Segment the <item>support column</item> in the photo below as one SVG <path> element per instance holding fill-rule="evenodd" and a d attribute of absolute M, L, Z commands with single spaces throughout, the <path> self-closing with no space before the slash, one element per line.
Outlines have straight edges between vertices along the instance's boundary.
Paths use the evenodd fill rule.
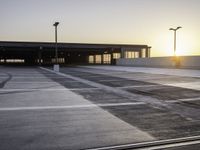
<path fill-rule="evenodd" d="M 39 64 L 40 66 L 42 62 L 41 59 L 42 55 L 40 50 L 38 53 Z"/>
<path fill-rule="evenodd" d="M 145 50 L 145 57 L 148 58 L 148 54 L 149 56 L 148 51 L 149 51 L 147 47 Z"/>
<path fill-rule="evenodd" d="M 96 55 L 94 55 L 94 64 L 96 64 Z"/>
<path fill-rule="evenodd" d="M 66 51 L 64 54 L 64 58 L 65 64 L 67 64 L 67 60 L 69 59 L 67 59 L 68 53 Z M 88 57 L 88 61 L 89 63 L 89 59 Z"/>
<path fill-rule="evenodd" d="M 151 47 L 148 47 L 148 57 L 151 57 Z"/>
<path fill-rule="evenodd" d="M 121 48 L 121 58 L 125 58 L 125 49 L 123 48 Z"/>
<path fill-rule="evenodd" d="M 113 57 L 114 49 L 112 47 L 111 51 L 110 56 L 111 54 L 111 65 L 114 65 L 115 64 L 114 55 Z"/>
<path fill-rule="evenodd" d="M 3 55 L 3 63 L 6 64 L 6 52 L 5 48 L 2 47 Z"/>
<path fill-rule="evenodd" d="M 101 64 L 104 64 L 104 56 L 103 58 L 104 54 L 101 54 Z"/>
<path fill-rule="evenodd" d="M 42 51 L 43 47 L 41 45 L 38 52 L 39 65 L 43 64 L 42 63 L 41 58 L 42 60 Z"/>
<path fill-rule="evenodd" d="M 139 54 L 139 58 L 142 58 L 142 49 L 140 49 Z"/>
<path fill-rule="evenodd" d="M 115 63 L 113 57 L 113 52 L 109 55 L 111 55 L 111 65 L 114 65 Z"/>
<path fill-rule="evenodd" d="M 150 57 L 150 51 L 151 47 L 147 47 L 146 50 L 146 54 L 145 54 L 147 58 Z"/>

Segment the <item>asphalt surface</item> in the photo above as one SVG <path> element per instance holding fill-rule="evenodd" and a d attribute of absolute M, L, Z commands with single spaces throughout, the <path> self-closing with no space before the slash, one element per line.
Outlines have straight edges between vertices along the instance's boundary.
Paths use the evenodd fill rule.
<path fill-rule="evenodd" d="M 196 137 L 200 136 L 200 83 L 200 77 L 197 70 L 192 76 L 191 70 L 185 70 L 185 76 L 181 75 L 183 70 L 172 71 L 168 74 L 166 68 L 162 74 L 162 70 L 153 71 L 147 69 L 136 71 L 123 70 L 106 66 L 108 67 L 69 67 L 61 68 L 60 73 L 52 72 L 51 68 L 11 67 L 0 67 L 0 149 L 4 150 L 17 150 L 30 149 L 45 150 L 56 149 L 60 150 L 77 149 L 103 148 L 122 145 L 152 142 L 162 140 L 168 140 L 182 138 Z M 177 147 L 163 148 L 167 150 L 200 148 L 199 143 L 188 145 L 181 145 Z"/>

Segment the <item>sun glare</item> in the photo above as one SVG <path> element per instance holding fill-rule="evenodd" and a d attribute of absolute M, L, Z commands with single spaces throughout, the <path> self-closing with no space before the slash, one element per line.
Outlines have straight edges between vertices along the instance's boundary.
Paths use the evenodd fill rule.
<path fill-rule="evenodd" d="M 177 49 L 175 53 L 176 56 L 183 56 L 188 55 L 188 53 L 186 49 Z"/>
<path fill-rule="evenodd" d="M 180 37 L 178 41 L 177 39 L 177 45 L 176 56 L 182 56 L 189 55 L 193 55 L 192 46 L 193 48 L 193 42 L 194 42 L 193 38 L 189 38 L 189 36 L 182 36 L 184 37 Z"/>
<path fill-rule="evenodd" d="M 176 44 L 176 50 L 175 55 L 178 56 L 194 55 L 194 51 L 193 49 L 194 45 L 194 41 L 195 41 L 194 37 L 189 34 L 191 33 L 187 33 L 184 31 L 181 32 L 181 29 L 180 32 L 178 34 Z M 174 52 L 173 41 L 171 38 L 171 42 L 169 47 L 168 48 L 170 47 L 171 55 L 174 55 Z"/>

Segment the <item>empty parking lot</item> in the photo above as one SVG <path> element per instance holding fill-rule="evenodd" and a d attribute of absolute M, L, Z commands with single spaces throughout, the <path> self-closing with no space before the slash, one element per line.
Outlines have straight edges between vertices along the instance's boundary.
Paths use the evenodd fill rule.
<path fill-rule="evenodd" d="M 199 148 L 200 124 L 200 70 L 187 70 L 144 68 L 116 67 L 109 66 L 89 67 L 65 67 L 61 68 L 60 73 L 56 73 L 47 67 L 6 67 L 0 66 L 0 149 L 38 149 L 36 150 L 55 149 L 86 149 L 99 148 L 103 149 L 135 147 L 139 148 L 145 145 L 158 145 L 164 142 L 162 149 L 168 149 L 167 144 L 176 144 L 171 146 L 178 149 L 181 146 L 187 145 Z"/>

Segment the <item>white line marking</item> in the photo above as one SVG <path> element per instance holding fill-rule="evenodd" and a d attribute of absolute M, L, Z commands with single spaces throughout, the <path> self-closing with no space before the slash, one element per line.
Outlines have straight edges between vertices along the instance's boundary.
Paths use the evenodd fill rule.
<path fill-rule="evenodd" d="M 100 107 L 104 107 L 119 106 L 134 105 L 143 105 L 146 103 L 140 102 L 131 102 L 129 103 L 113 103 L 97 104 L 92 104 L 82 105 L 78 105 L 62 106 L 46 106 L 30 107 L 16 107 L 4 108 L 0 108 L 0 111 L 9 111 L 24 110 L 38 110 L 53 109 L 65 109 L 80 108 L 87 108 Z"/>
<path fill-rule="evenodd" d="M 122 80 L 118 80 L 114 79 L 116 80 L 112 79 L 114 80 L 110 79 L 112 80 L 108 80 L 104 79 L 106 80 L 99 80 L 97 81 L 104 82 L 111 82 L 120 81 L 124 81 Z"/>
<path fill-rule="evenodd" d="M 200 141 L 200 136 L 193 136 L 189 137 L 179 138 L 163 140 L 156 141 L 144 142 L 140 143 L 128 144 L 113 146 L 104 147 L 98 148 L 92 148 L 87 150 L 109 150 L 126 149 L 138 149 L 138 150 L 142 148 L 142 150 L 143 150 L 144 147 L 147 147 L 148 150 L 154 150 L 150 148 L 157 145 L 165 146 L 164 145 L 164 144 L 166 145 L 170 145 L 175 143 L 178 144 L 178 143 L 181 144 L 189 142 L 195 142 L 195 140 L 198 144 Z"/>
<path fill-rule="evenodd" d="M 28 89 L 29 88 L 25 89 L 0 89 L 0 92 L 7 92 L 22 91 L 67 91 L 71 90 L 69 91 L 74 90 L 87 90 L 98 89 L 100 88 L 94 88 L 96 87 L 92 88 L 61 88 L 55 89 L 57 88 L 52 89 L 54 88 L 46 89 L 36 89 L 32 88 Z"/>
<path fill-rule="evenodd" d="M 196 97 L 198 98 L 190 98 L 184 99 L 170 100 L 165 101 L 169 103 L 183 102 L 192 101 L 196 101 L 200 100 L 200 97 Z"/>
<path fill-rule="evenodd" d="M 101 88 L 93 87 L 95 88 L 74 88 L 70 89 L 71 91 L 78 90 L 96 90 Z"/>
<path fill-rule="evenodd" d="M 54 83 L 55 84 L 57 82 L 50 81 L 42 82 L 44 81 L 39 82 L 41 81 L 35 81 L 29 82 L 23 81 L 25 82 L 21 81 L 23 82 L 17 81 L 12 81 L 8 83 L 11 84 L 16 84 L 20 83 L 21 85 L 21 83 L 26 84 L 39 84 L 50 83 Z"/>
<path fill-rule="evenodd" d="M 24 76 L 20 77 L 15 76 L 11 79 L 25 79 L 23 78 L 28 79 L 47 79 L 52 78 L 53 79 L 57 79 L 61 78 L 62 79 L 67 77 L 57 77 L 51 76 L 47 77 L 43 76 L 45 77 L 41 76 L 43 77 L 28 76 Z"/>
<path fill-rule="evenodd" d="M 129 86 L 119 87 L 117 88 L 123 89 L 124 88 L 128 88 L 141 87 L 153 87 L 157 86 L 155 87 L 162 86 L 164 85 L 155 85 L 151 84 L 153 85 L 134 85 L 136 86 L 132 85 L 134 86 Z"/>
<path fill-rule="evenodd" d="M 23 81 L 25 82 L 21 81 L 10 81 L 9 84 L 48 84 L 52 83 L 60 85 L 60 84 L 55 81 L 49 80 L 51 81 L 33 81 L 29 82 Z M 80 82 L 78 81 L 68 81 L 64 80 L 66 81 L 62 81 L 62 83 L 69 83 Z"/>
<path fill-rule="evenodd" d="M 191 142 L 186 142 L 180 143 L 170 144 L 158 146 L 153 146 L 149 148 L 150 147 L 146 148 L 141 148 L 143 149 L 139 148 L 135 150 L 157 150 L 169 148 L 175 148 L 183 146 L 188 146 L 198 144 L 200 144 L 200 141 L 189 141 Z"/>
<path fill-rule="evenodd" d="M 71 89 L 60 88 L 62 89 L 58 88 L 59 89 L 54 88 L 53 90 L 53 88 L 49 89 L 41 89 L 37 88 L 39 89 L 35 88 L 36 89 L 32 88 L 28 89 L 29 88 L 23 89 L 18 89 L 20 88 L 16 89 L 0 89 L 0 92 L 7 92 L 8 90 L 8 92 L 12 91 L 10 92 L 15 91 L 54 91 L 59 90 L 57 91 L 62 90 L 69 90 Z"/>

